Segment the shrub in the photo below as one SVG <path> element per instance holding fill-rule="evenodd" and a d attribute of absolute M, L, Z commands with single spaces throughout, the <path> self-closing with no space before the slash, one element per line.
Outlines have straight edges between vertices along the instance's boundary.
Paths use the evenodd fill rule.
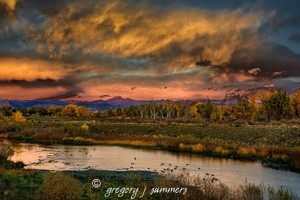
<path fill-rule="evenodd" d="M 25 122 L 26 120 L 26 119 L 20 111 L 16 111 L 16 112 L 12 114 L 11 119 L 12 121 L 17 122 Z"/>
<path fill-rule="evenodd" d="M 49 173 L 45 175 L 43 184 L 41 186 L 37 192 L 36 197 L 36 199 L 41 200 L 47 199 L 48 200 L 76 200 L 80 198 L 80 193 L 81 189 L 80 184 L 77 180 L 72 177 L 65 175 L 61 173 Z"/>
<path fill-rule="evenodd" d="M 289 190 L 283 189 L 285 188 L 280 188 L 276 190 L 276 189 L 270 187 L 267 189 L 268 195 L 268 199 L 273 200 L 294 200 L 298 199 L 296 195 L 295 195 Z"/>
<path fill-rule="evenodd" d="M 89 130 L 89 126 L 85 123 L 80 127 L 83 132 L 88 132 Z"/>
<path fill-rule="evenodd" d="M 186 144 L 180 143 L 179 145 L 179 149 L 185 151 L 200 152 L 198 153 L 205 151 L 205 147 L 201 144 L 200 143 L 198 144 Z"/>
<path fill-rule="evenodd" d="M 15 200 L 19 199 L 30 200 L 34 199 L 34 196 L 32 195 L 36 190 L 40 184 L 41 179 L 42 178 L 37 175 L 31 175 L 30 177 L 26 177 L 25 174 L 21 174 L 18 172 L 13 172 L 7 171 L 1 176 L 0 177 L 0 199 L 7 200 Z"/>
<path fill-rule="evenodd" d="M 227 156 L 229 154 L 229 150 L 227 150 L 221 147 L 217 147 L 213 150 L 212 154 L 216 156 Z"/>
<path fill-rule="evenodd" d="M 261 200 L 265 199 L 262 197 L 264 197 L 262 188 L 259 186 L 257 186 L 253 184 L 245 184 L 247 185 L 243 186 L 240 187 L 242 196 L 241 199 L 248 200 Z"/>
<path fill-rule="evenodd" d="M 7 162 L 8 157 L 13 155 L 13 150 L 10 145 L 5 144 L 1 144 L 0 149 L 0 164 L 3 164 L 6 160 Z"/>
<path fill-rule="evenodd" d="M 256 150 L 253 148 L 239 148 L 237 154 L 238 152 L 238 155 L 245 157 L 250 157 L 256 155 Z"/>

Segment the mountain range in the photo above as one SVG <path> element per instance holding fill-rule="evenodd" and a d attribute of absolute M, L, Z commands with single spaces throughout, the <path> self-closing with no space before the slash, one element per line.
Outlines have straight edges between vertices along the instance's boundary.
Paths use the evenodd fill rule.
<path fill-rule="evenodd" d="M 10 106 L 14 108 L 19 109 L 31 107 L 38 107 L 59 106 L 65 106 L 69 104 L 73 104 L 81 106 L 85 106 L 91 110 L 101 110 L 114 109 L 118 107 L 124 107 L 135 106 L 145 104 L 152 102 L 153 101 L 141 101 L 128 98 L 124 98 L 120 96 L 118 96 L 105 100 L 85 101 L 81 101 L 71 100 L 67 101 L 55 99 L 47 99 L 25 100 L 0 100 L 0 107 L 6 106 Z M 168 100 L 158 100 L 154 102 L 161 102 L 166 101 Z"/>
<path fill-rule="evenodd" d="M 159 103 L 170 101 L 170 100 L 140 100 L 136 100 L 129 98 L 124 98 L 120 96 L 116 96 L 106 100 L 99 99 L 101 100 L 90 101 L 70 100 L 53 99 L 55 98 L 46 99 L 26 100 L 0 100 L 0 107 L 6 106 L 10 106 L 14 108 L 19 109 L 31 107 L 40 107 L 55 106 L 53 105 L 60 106 L 65 106 L 69 104 L 73 104 L 81 106 L 85 106 L 91 110 L 99 110 L 101 111 L 109 109 L 114 109 L 120 107 L 138 106 L 139 105 L 148 104 L 152 102 Z M 258 87 L 247 89 L 241 89 L 229 90 L 224 100 L 210 100 L 215 104 L 235 104 L 237 98 L 241 97 L 246 96 L 253 93 L 253 92 L 269 90 L 269 91 L 277 89 L 273 86 L 271 87 Z M 209 99 L 199 99 L 197 100 L 185 100 L 184 102 L 206 101 Z"/>

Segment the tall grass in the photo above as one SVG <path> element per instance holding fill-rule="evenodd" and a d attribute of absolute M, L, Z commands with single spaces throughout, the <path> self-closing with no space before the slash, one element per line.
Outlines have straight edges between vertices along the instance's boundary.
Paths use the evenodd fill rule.
<path fill-rule="evenodd" d="M 206 175 L 203 177 L 192 177 L 186 173 L 178 174 L 168 174 L 163 177 L 157 175 L 151 179 L 145 177 L 142 173 L 134 172 L 123 172 L 123 175 L 107 176 L 107 172 L 91 171 L 90 173 L 74 172 L 56 172 L 52 173 L 43 171 L 25 170 L 5 170 L 0 167 L 0 199 L 21 199 L 25 200 L 42 199 L 74 199 L 79 200 L 102 199 L 131 199 L 131 194 L 126 194 L 120 198 L 117 193 L 112 193 L 110 198 L 103 198 L 110 187 L 139 188 L 141 192 L 146 186 L 147 190 L 142 199 L 148 199 L 157 200 L 161 199 L 168 200 L 213 200 L 261 200 L 265 199 L 274 200 L 297 200 L 299 198 L 289 190 L 282 188 L 277 189 L 270 187 L 265 187 L 262 185 L 257 185 L 246 183 L 236 188 L 232 188 L 222 183 L 212 175 Z M 150 194 L 151 188 L 187 188 L 186 193 L 158 193 Z M 100 188 L 93 188 L 91 183 L 94 178 L 99 178 L 102 183 Z"/>
<path fill-rule="evenodd" d="M 4 136 L 14 140 L 29 142 L 35 142 L 49 144 L 57 143 L 82 145 L 91 144 L 126 145 L 127 146 L 157 148 L 175 151 L 194 153 L 208 156 L 229 157 L 247 159 L 257 159 L 266 160 L 270 162 L 277 162 L 284 165 L 288 165 L 295 170 L 300 170 L 300 127 L 287 124 L 269 124 L 242 125 L 237 127 L 232 124 L 210 124 L 204 123 L 200 124 L 190 123 L 161 122 L 151 123 L 125 123 L 101 122 L 93 120 L 78 120 L 62 118 L 66 121 L 54 120 L 49 117 L 40 122 L 36 120 L 31 120 L 22 124 L 12 123 L 0 123 L 0 132 Z"/>

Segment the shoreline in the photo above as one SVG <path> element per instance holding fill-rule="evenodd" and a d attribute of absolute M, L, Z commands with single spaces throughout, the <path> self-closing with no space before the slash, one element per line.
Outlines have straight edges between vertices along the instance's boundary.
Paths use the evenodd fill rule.
<path fill-rule="evenodd" d="M 18 143 L 33 144 L 49 146 L 53 145 L 57 145 L 78 146 L 116 146 L 120 147 L 137 149 L 154 150 L 164 151 L 181 154 L 195 155 L 200 156 L 211 158 L 222 159 L 231 159 L 239 161 L 258 162 L 263 166 L 269 168 L 277 170 L 291 171 L 292 172 L 300 173 L 300 170 L 294 169 L 289 165 L 287 163 L 277 162 L 272 161 L 265 159 L 260 159 L 252 157 L 246 157 L 224 156 L 217 155 L 219 156 L 217 156 L 194 152 L 190 151 L 186 151 L 178 149 L 169 149 L 161 147 L 155 146 L 157 147 L 149 146 L 144 146 L 130 145 L 130 143 L 126 144 L 122 143 L 123 144 L 111 143 L 106 143 L 102 141 L 98 143 L 88 144 L 75 144 L 77 143 L 72 144 L 59 143 L 48 144 L 36 142 L 30 142 L 15 140 L 10 140 L 7 138 L 5 139 L 11 142 Z"/>
<path fill-rule="evenodd" d="M 22 123 L 16 123 L 10 122 L 1 126 L 0 138 L 9 140 L 15 142 L 19 142 L 48 145 L 56 144 L 69 145 L 96 145 L 119 146 L 132 148 L 162 150 L 178 153 L 186 153 L 208 157 L 225 158 L 231 158 L 236 160 L 259 161 L 265 166 L 280 169 L 300 172 L 300 127 L 293 124 L 282 124 L 278 122 L 272 125 L 250 125 L 240 124 L 236 127 L 235 123 L 227 124 L 192 124 L 162 122 L 150 123 L 146 122 L 138 123 L 115 123 L 103 121 L 71 119 L 63 118 L 63 120 L 57 121 L 58 118 L 45 117 L 40 121 L 34 120 L 39 118 L 33 118 L 29 121 Z"/>

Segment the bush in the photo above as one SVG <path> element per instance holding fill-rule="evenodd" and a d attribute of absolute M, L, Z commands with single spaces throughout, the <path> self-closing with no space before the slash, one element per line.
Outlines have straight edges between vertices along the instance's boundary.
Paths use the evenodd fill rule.
<path fill-rule="evenodd" d="M 26 119 L 20 111 L 16 111 L 16 112 L 12 114 L 11 119 L 12 121 L 17 122 L 25 122 L 26 120 Z"/>
<path fill-rule="evenodd" d="M 251 157 L 256 155 L 256 150 L 253 148 L 241 148 L 243 147 L 239 148 L 237 153 L 239 153 L 237 154 L 243 157 Z"/>
<path fill-rule="evenodd" d="M 13 150 L 10 145 L 6 144 L 1 144 L 0 149 L 0 164 L 2 164 L 7 161 L 8 157 L 13 155 Z"/>
<path fill-rule="evenodd" d="M 262 188 L 253 184 L 246 184 L 245 186 L 241 186 L 241 192 L 242 196 L 241 199 L 248 200 L 263 200 L 264 198 L 263 192 Z"/>
<path fill-rule="evenodd" d="M 72 177 L 65 175 L 61 173 L 50 173 L 45 175 L 43 184 L 41 186 L 37 192 L 36 197 L 36 199 L 41 200 L 47 199 L 48 200 L 77 200 L 80 198 L 81 188 L 80 184 L 77 180 Z"/>
<path fill-rule="evenodd" d="M 213 150 L 212 154 L 216 156 L 227 156 L 229 154 L 229 150 L 227 150 L 221 147 L 217 147 Z"/>
<path fill-rule="evenodd" d="M 181 150 L 186 151 L 196 152 L 200 153 L 204 151 L 205 151 L 205 147 L 201 144 L 200 143 L 196 144 L 186 144 L 180 143 L 178 148 Z"/>
<path fill-rule="evenodd" d="M 276 190 L 273 188 L 269 187 L 267 190 L 269 199 L 272 200 L 295 200 L 299 198 L 293 194 L 290 190 L 287 190 L 283 188 L 280 188 Z"/>
<path fill-rule="evenodd" d="M 19 199 L 30 200 L 34 199 L 34 195 L 32 195 L 36 190 L 39 186 L 41 181 L 41 177 L 38 175 L 31 175 L 30 177 L 26 177 L 26 175 L 22 173 L 6 171 L 1 177 L 0 175 L 0 199 L 7 200 L 17 200 Z"/>
<path fill-rule="evenodd" d="M 85 123 L 80 127 L 83 132 L 85 133 L 89 131 L 89 126 Z"/>

